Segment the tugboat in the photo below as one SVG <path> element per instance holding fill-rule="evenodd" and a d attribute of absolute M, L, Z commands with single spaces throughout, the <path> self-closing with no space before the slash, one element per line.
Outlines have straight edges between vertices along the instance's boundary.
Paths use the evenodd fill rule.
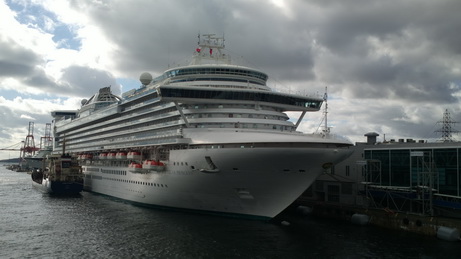
<path fill-rule="evenodd" d="M 81 167 L 78 163 L 77 158 L 68 154 L 59 155 L 54 153 L 53 155 L 48 155 L 45 161 L 45 166 L 41 169 L 34 170 L 31 175 L 33 181 L 32 182 L 33 186 L 45 193 L 61 195 L 72 195 L 79 194 L 83 189 L 83 175 Z"/>

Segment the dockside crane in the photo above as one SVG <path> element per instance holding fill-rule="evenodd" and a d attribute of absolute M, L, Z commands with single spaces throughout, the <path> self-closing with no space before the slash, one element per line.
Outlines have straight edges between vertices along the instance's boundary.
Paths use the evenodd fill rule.
<path fill-rule="evenodd" d="M 23 141 L 22 141 L 18 143 L 17 143 L 5 148 L 0 148 L 0 151 L 22 151 L 22 148 L 14 148 L 12 147 L 18 146 L 23 144 Z"/>
<path fill-rule="evenodd" d="M 32 156 L 36 154 L 34 153 L 40 149 L 35 146 L 35 145 L 33 133 L 34 129 L 34 122 L 29 122 L 28 134 L 25 139 L 23 148 L 22 149 L 22 153 L 21 157 L 23 158 L 27 156 Z"/>
<path fill-rule="evenodd" d="M 52 143 L 51 130 L 51 123 L 46 123 L 45 131 L 45 135 L 40 138 L 40 149 L 47 148 L 51 147 Z"/>

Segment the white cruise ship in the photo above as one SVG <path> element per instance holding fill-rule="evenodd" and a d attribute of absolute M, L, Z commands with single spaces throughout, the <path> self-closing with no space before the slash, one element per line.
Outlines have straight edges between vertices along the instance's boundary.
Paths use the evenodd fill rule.
<path fill-rule="evenodd" d="M 277 215 L 302 194 L 325 169 L 341 161 L 351 153 L 349 141 L 326 134 L 306 134 L 296 130 L 306 112 L 319 112 L 324 98 L 274 92 L 266 84 L 268 75 L 255 69 L 231 64 L 229 56 L 224 53 L 224 38 L 208 34 L 199 36 L 199 43 L 190 65 L 169 69 L 155 79 L 148 73 L 141 74 L 142 87 L 124 93 L 121 98 L 112 94 L 109 87 L 104 88 L 87 100 L 82 100 L 82 107 L 76 111 L 52 111 L 54 126 L 54 150 L 62 150 L 78 156 L 85 176 L 83 189 L 142 204 L 212 213 L 269 219 Z M 297 122 L 291 122 L 285 112 L 298 111 L 300 116 Z"/>

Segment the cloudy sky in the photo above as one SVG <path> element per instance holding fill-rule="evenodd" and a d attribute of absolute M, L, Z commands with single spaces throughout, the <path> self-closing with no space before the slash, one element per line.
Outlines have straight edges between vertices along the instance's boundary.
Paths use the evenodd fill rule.
<path fill-rule="evenodd" d="M 0 148 L 9 147 L 25 139 L 29 122 L 35 123 L 34 140 L 38 145 L 47 123 L 51 122 L 50 111 L 60 109 L 77 109 L 81 99 L 89 97 L 100 88 L 110 85 L 116 94 L 138 87 L 139 74 L 147 71 L 157 76 L 169 67 L 185 63 L 196 47 L 198 33 L 214 33 L 225 36 L 226 48 L 233 59 L 266 72 L 272 80 L 268 84 L 276 90 L 297 93 L 317 93 L 322 95 L 328 85 L 328 120 L 333 132 L 345 136 L 354 142 L 365 140 L 363 134 L 374 131 L 380 134 L 379 140 L 406 138 L 436 140 L 441 135 L 434 132 L 442 127 L 440 122 L 446 108 L 450 111 L 452 120 L 461 122 L 461 0 L 427 0 L 235 0 L 132 0 L 0 0 Z M 321 113 L 308 115 L 300 129 L 307 132 L 315 131 L 321 121 Z M 16 152 L 0 151 L 0 159 L 17 156 Z"/>

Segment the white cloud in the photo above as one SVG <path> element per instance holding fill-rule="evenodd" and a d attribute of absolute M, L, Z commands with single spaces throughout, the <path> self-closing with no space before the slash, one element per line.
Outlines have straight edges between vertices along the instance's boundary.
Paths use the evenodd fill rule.
<path fill-rule="evenodd" d="M 391 1 L 372 0 L 328 1 L 255 0 L 251 1 L 166 1 L 137 0 L 135 4 L 131 1 L 53 0 L 26 1 L 0 2 L 0 96 L 0 116 L 11 116 L 11 132 L 25 127 L 28 119 L 34 118 L 37 123 L 44 123 L 51 120 L 49 113 L 52 109 L 68 109 L 77 108 L 82 98 L 88 98 L 100 87 L 111 85 L 120 92 L 116 79 L 136 78 L 146 70 L 156 76 L 174 62 L 188 58 L 195 47 L 197 32 L 225 34 L 226 46 L 234 60 L 247 60 L 247 65 L 263 70 L 272 78 L 271 85 L 281 91 L 296 93 L 322 93 L 326 85 L 329 90 L 329 120 L 334 132 L 345 135 L 356 141 L 362 141 L 364 133 L 375 131 L 389 138 L 418 138 L 433 137 L 434 124 L 441 119 L 444 109 L 450 109 L 454 120 L 461 121 L 461 73 L 461 35 L 459 31 L 461 2 L 456 0 L 436 1 L 429 0 Z M 322 113 L 308 115 L 299 129 L 310 131 L 317 129 Z M 0 133 L 0 140 L 14 141 L 10 135 L 4 139 Z M 41 14 L 32 11 L 41 10 Z"/>

